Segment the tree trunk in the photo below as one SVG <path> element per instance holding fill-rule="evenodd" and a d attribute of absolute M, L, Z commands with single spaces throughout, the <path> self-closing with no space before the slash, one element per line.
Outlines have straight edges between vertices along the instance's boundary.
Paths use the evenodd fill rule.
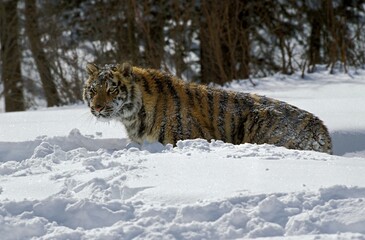
<path fill-rule="evenodd" d="M 248 8 L 248 4 L 244 1 L 240 3 L 243 4 L 243 9 L 240 13 L 239 11 L 238 19 L 241 24 L 240 36 L 242 36 L 237 40 L 240 41 L 240 48 L 241 63 L 238 78 L 247 79 L 250 77 L 250 66 L 249 66 L 251 61 L 250 52 L 251 47 L 250 44 L 250 23 L 249 25 L 250 12 Z"/>
<path fill-rule="evenodd" d="M 127 0 L 125 7 L 124 4 L 120 10 L 121 12 L 122 10 L 125 14 L 124 18 L 120 19 L 117 23 L 116 29 L 117 57 L 118 62 L 130 61 L 136 65 L 140 65 L 141 63 L 139 55 L 138 43 L 139 43 L 136 37 L 137 28 L 136 27 L 136 22 L 135 22 L 137 6 L 136 0 Z"/>
<path fill-rule="evenodd" d="M 249 78 L 250 71 L 249 66 L 250 60 L 249 27 L 247 14 L 249 13 L 248 6 L 244 1 L 242 2 L 234 0 L 226 1 L 213 1 L 203 0 L 201 3 L 201 18 L 200 35 L 201 57 L 201 63 L 202 83 L 207 83 L 214 82 L 222 85 L 227 82 L 231 81 L 235 79 Z"/>
<path fill-rule="evenodd" d="M 223 59 L 223 55 L 222 51 L 224 47 L 221 40 L 221 35 L 224 30 L 222 28 L 223 14 L 221 14 L 221 7 L 225 4 L 218 1 L 211 2 L 207 0 L 203 0 L 201 3 L 200 39 L 201 55 L 201 82 L 205 84 L 213 83 L 217 83 L 222 85 L 229 80 L 226 74 L 226 70 L 223 62 L 227 59 Z"/>
<path fill-rule="evenodd" d="M 139 55 L 138 42 L 135 35 L 137 31 L 136 26 L 135 20 L 136 16 L 135 17 L 136 5 L 135 0 L 127 0 L 127 4 L 129 11 L 127 9 L 127 31 L 128 47 L 130 50 L 128 51 L 129 59 L 131 59 L 132 63 L 137 64 L 139 64 L 138 59 L 139 59 Z"/>
<path fill-rule="evenodd" d="M 143 7 L 143 15 L 138 17 L 141 25 L 143 36 L 145 44 L 145 64 L 153 68 L 160 69 L 162 62 L 164 54 L 164 45 L 165 47 L 163 29 L 164 25 L 166 12 L 164 10 L 167 4 L 165 0 L 155 1 L 150 0 L 148 1 L 142 1 Z"/>
<path fill-rule="evenodd" d="M 36 0 L 25 0 L 25 14 L 26 18 L 25 25 L 26 31 L 30 44 L 30 48 L 32 52 L 40 77 L 44 91 L 48 107 L 55 106 L 59 106 L 61 103 L 57 90 L 56 86 L 53 80 L 49 64 L 47 60 L 45 52 L 43 50 L 41 39 L 41 35 L 38 27 L 37 20 L 37 15 Z"/>
<path fill-rule="evenodd" d="M 320 18 L 321 18 L 321 14 L 320 11 L 311 11 L 307 13 L 310 16 L 308 16 L 311 28 L 311 31 L 309 39 L 309 59 L 308 70 L 309 72 L 313 72 L 315 68 L 315 65 L 321 63 L 320 51 L 321 49 L 321 30 L 323 22 Z"/>
<path fill-rule="evenodd" d="M 329 60 L 330 74 L 334 73 L 334 68 L 335 64 L 338 59 L 338 39 L 339 37 L 337 33 L 336 25 L 336 21 L 333 7 L 333 3 L 332 0 L 324 0 L 323 5 L 324 10 L 325 8 L 326 18 L 326 22 L 327 30 L 329 34 L 329 36 L 327 44 L 327 49 Z"/>
<path fill-rule="evenodd" d="M 21 54 L 18 42 L 18 32 L 19 28 L 18 24 L 17 5 L 17 1 L 14 0 L 10 1 L 0 1 L 0 13 L 1 19 L 0 30 L 2 73 L 2 79 L 4 87 L 5 107 L 5 112 L 18 111 L 25 111 L 25 106 L 23 92 L 23 84 L 21 74 L 21 67 L 20 63 L 21 59 Z"/>

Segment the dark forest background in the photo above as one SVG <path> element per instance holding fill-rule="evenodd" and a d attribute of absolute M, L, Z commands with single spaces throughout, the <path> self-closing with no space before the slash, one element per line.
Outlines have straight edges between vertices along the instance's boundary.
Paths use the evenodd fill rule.
<path fill-rule="evenodd" d="M 193 1 L 177 0 L 78 0 L 74 1 L 60 0 L 39 1 L 33 0 L 0 0 L 0 38 L 1 50 L 0 69 L 1 73 L 0 90 L 0 97 L 5 99 L 5 111 L 19 111 L 36 106 L 40 99 L 48 106 L 56 106 L 75 103 L 82 101 L 81 90 L 87 75 L 84 70 L 87 61 L 102 64 L 129 61 L 138 66 L 161 69 L 172 73 L 186 80 L 206 84 L 213 83 L 222 85 L 234 79 L 249 79 L 253 77 L 263 77 L 275 73 L 291 74 L 299 70 L 304 75 L 316 71 L 316 66 L 326 66 L 331 74 L 336 68 L 346 73 L 349 66 L 359 68 L 365 68 L 365 4 L 363 0 L 261 0 L 197 0 Z"/>

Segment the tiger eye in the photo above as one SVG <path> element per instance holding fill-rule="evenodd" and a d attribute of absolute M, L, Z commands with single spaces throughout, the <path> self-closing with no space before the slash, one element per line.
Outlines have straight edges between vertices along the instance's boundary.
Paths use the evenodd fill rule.
<path fill-rule="evenodd" d="M 93 87 L 91 87 L 90 90 L 92 93 L 96 93 L 96 89 Z"/>

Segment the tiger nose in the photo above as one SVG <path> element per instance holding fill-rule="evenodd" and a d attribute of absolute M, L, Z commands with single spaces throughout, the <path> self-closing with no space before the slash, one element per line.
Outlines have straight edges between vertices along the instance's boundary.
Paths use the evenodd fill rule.
<path fill-rule="evenodd" d="M 94 106 L 94 110 L 97 112 L 101 112 L 103 110 L 104 106 L 99 105 L 95 105 L 97 106 Z"/>

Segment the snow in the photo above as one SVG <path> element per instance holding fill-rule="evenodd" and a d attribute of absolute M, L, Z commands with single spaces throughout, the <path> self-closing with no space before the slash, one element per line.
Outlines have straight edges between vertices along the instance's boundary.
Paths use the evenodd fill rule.
<path fill-rule="evenodd" d="M 290 150 L 280 147 L 250 144 L 234 145 L 216 141 L 208 142 L 202 139 L 179 141 L 176 147 L 157 143 L 140 145 L 129 143 L 122 125 L 118 123 L 101 123 L 94 120 L 85 106 L 73 106 L 24 112 L 0 114 L 0 239 L 240 239 L 244 238 L 275 239 L 365 239 L 365 233 L 365 104 L 365 73 L 341 74 L 330 75 L 324 72 L 308 75 L 303 81 L 299 75 L 287 76 L 277 75 L 260 81 L 258 87 L 254 88 L 246 81 L 233 82 L 229 87 L 241 91 L 251 91 L 286 101 L 317 114 L 328 127 L 333 138 L 335 155 L 306 151 Z"/>

